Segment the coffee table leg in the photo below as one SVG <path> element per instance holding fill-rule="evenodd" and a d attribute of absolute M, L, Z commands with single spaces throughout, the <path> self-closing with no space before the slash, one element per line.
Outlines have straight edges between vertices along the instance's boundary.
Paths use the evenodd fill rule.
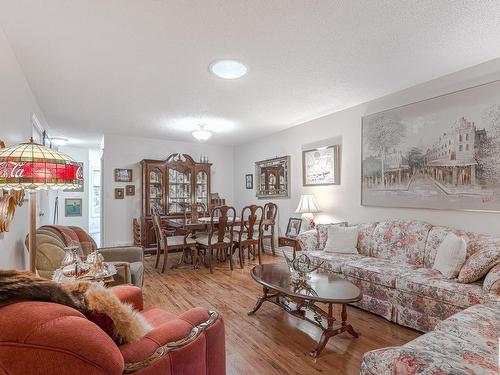
<path fill-rule="evenodd" d="M 336 333 L 333 329 L 334 318 L 333 315 L 333 308 L 332 303 L 329 303 L 328 306 L 327 325 L 327 329 L 324 330 L 317 346 L 314 350 L 310 352 L 310 356 L 314 358 L 318 357 L 321 352 L 324 348 L 331 337 L 335 335 Z"/>
<path fill-rule="evenodd" d="M 251 315 L 252 315 L 257 312 L 262 305 L 265 300 L 267 300 L 269 291 L 269 288 L 268 288 L 264 286 L 263 289 L 263 296 L 259 297 L 257 302 L 255 306 L 251 311 L 246 314 Z"/>
<path fill-rule="evenodd" d="M 342 321 L 341 324 L 344 331 L 346 331 L 356 338 L 360 337 L 359 336 L 358 334 L 350 324 L 347 324 L 347 317 L 346 304 L 343 304 L 342 307 L 341 317 Z"/>

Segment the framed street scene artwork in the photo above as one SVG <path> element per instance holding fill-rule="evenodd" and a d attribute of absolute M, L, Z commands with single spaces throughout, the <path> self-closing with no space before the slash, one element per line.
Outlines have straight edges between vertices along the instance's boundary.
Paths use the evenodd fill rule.
<path fill-rule="evenodd" d="M 362 122 L 362 198 L 362 205 L 371 206 L 489 211 L 500 211 L 500 81 L 492 82 L 363 117 Z"/>
<path fill-rule="evenodd" d="M 303 151 L 302 153 L 303 181 L 303 186 L 327 185 L 340 184 L 340 145 L 333 145 L 333 146 L 317 148 Z"/>
<path fill-rule="evenodd" d="M 115 182 L 132 182 L 132 169 L 115 169 Z"/>
<path fill-rule="evenodd" d="M 246 189 L 253 189 L 253 174 L 247 174 L 246 173 L 245 178 Z"/>
<path fill-rule="evenodd" d="M 301 223 L 302 225 L 302 219 L 300 218 L 289 218 L 289 220 L 286 231 L 286 237 L 294 238 L 295 237 L 300 233 Z"/>
<path fill-rule="evenodd" d="M 82 199 L 80 198 L 74 199 L 66 198 L 65 201 L 65 216 L 68 217 L 82 216 Z"/>

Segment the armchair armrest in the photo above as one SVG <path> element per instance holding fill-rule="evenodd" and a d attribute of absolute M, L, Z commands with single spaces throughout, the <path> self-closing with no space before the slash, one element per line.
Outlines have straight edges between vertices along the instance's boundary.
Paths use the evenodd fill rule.
<path fill-rule="evenodd" d="M 318 240 L 318 234 L 316 229 L 312 229 L 301 233 L 296 237 L 300 244 L 303 251 L 312 251 L 317 250 Z"/>
<path fill-rule="evenodd" d="M 129 285 L 122 285 L 118 286 L 115 286 L 110 289 L 111 291 L 121 302 L 131 304 L 137 311 L 142 311 L 144 307 L 143 304 L 143 296 L 142 289 L 138 287 Z"/>
<path fill-rule="evenodd" d="M 143 261 L 143 251 L 141 247 L 131 246 L 121 246 L 119 247 L 110 247 L 100 248 L 99 251 L 103 256 L 105 261 L 110 262 L 127 262 L 131 263 Z"/>
<path fill-rule="evenodd" d="M 194 360 L 202 354 L 194 351 L 199 350 L 203 350 L 203 356 L 208 355 L 205 351 L 205 346 L 193 345 L 187 346 L 195 341 L 204 333 L 207 341 L 206 348 L 210 347 L 210 357 L 217 356 L 225 358 L 224 335 L 223 320 L 216 311 L 208 311 L 201 308 L 195 308 L 180 316 L 156 327 L 138 342 L 121 346 L 120 349 L 125 360 L 125 366 L 124 373 L 132 373 L 150 366 L 168 356 L 174 351 L 193 351 L 192 355 L 194 364 L 199 361 Z M 214 368 L 214 365 L 209 358 L 206 365 Z M 175 367 L 175 358 L 173 358 L 172 368 Z M 187 354 L 179 355 L 184 358 L 184 363 Z M 216 371 L 213 373 L 226 373 L 224 372 Z M 208 331 L 215 329 L 213 334 Z M 219 363 L 215 368 L 220 367 Z M 192 324 L 196 321 L 196 325 Z"/>
<path fill-rule="evenodd" d="M 493 300 L 500 301 L 500 264 L 495 265 L 488 273 L 485 278 L 483 284 L 483 292 L 485 296 L 488 295 L 488 300 Z"/>

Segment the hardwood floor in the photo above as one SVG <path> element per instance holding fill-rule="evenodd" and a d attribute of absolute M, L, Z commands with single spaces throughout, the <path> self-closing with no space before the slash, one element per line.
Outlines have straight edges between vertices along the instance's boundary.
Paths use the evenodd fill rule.
<path fill-rule="evenodd" d="M 345 333 L 331 339 L 318 359 L 311 358 L 307 353 L 315 347 L 320 335 L 320 330 L 308 323 L 291 316 L 271 303 L 265 303 L 255 315 L 247 317 L 247 312 L 251 310 L 261 292 L 261 288 L 251 277 L 249 272 L 253 264 L 246 263 L 244 270 L 237 267 L 231 273 L 228 264 L 217 264 L 213 274 L 203 267 L 197 270 L 191 268 L 169 269 L 165 275 L 154 269 L 153 256 L 145 260 L 146 270 L 144 293 L 146 306 L 159 306 L 175 313 L 181 313 L 192 307 L 201 306 L 219 311 L 225 319 L 226 335 L 227 374 L 233 375 L 262 374 L 358 374 L 363 353 L 373 349 L 403 344 L 417 337 L 420 333 L 397 325 L 377 316 L 353 307 L 348 308 L 348 319 L 361 337 L 356 339 Z M 263 263 L 282 262 L 283 258 L 264 255 Z M 178 260 L 177 254 L 169 257 L 169 266 Z"/>

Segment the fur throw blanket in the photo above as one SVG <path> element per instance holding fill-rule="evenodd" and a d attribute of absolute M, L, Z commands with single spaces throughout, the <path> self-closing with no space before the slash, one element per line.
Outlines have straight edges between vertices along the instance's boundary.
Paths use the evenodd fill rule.
<path fill-rule="evenodd" d="M 118 344 L 136 342 L 153 329 L 143 316 L 129 304 L 124 304 L 109 290 L 98 284 L 87 282 L 82 282 L 71 284 L 62 284 L 41 278 L 27 271 L 7 270 L 0 270 L 0 306 L 23 301 L 37 301 L 50 302 L 65 305 L 77 310 L 104 329 Z M 101 324 L 107 319 L 112 321 L 112 326 L 110 330 L 105 328 L 106 324 Z"/>

